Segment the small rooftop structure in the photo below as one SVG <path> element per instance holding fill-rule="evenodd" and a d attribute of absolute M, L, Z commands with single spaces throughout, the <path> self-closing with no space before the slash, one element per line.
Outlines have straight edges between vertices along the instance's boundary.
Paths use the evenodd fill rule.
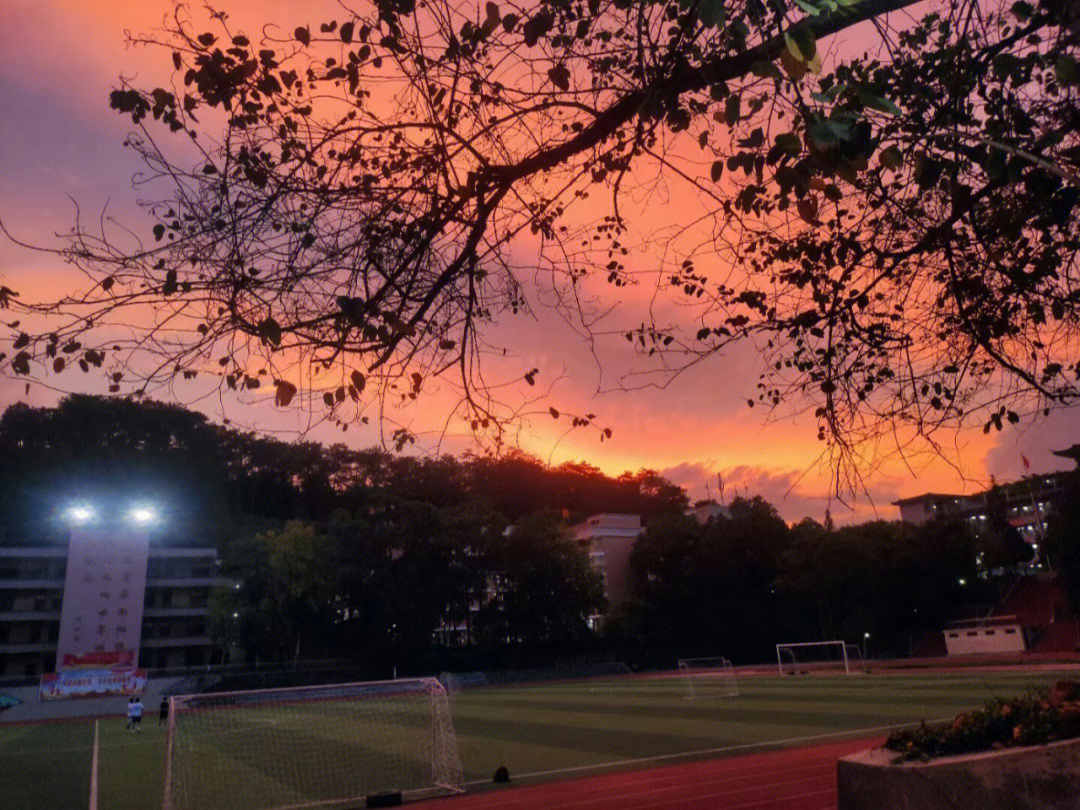
<path fill-rule="evenodd" d="M 706 501 L 687 508 L 686 514 L 695 517 L 700 524 L 705 524 L 711 520 L 715 520 L 721 518 L 730 518 L 730 507 L 719 504 L 715 501 Z"/>

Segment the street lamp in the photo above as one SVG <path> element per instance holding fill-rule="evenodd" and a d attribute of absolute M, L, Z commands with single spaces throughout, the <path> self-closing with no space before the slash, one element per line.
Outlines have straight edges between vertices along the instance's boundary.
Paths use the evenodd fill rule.
<path fill-rule="evenodd" d="M 871 637 L 868 632 L 864 632 L 863 637 L 863 655 L 864 661 L 868 656 L 868 642 Z"/>

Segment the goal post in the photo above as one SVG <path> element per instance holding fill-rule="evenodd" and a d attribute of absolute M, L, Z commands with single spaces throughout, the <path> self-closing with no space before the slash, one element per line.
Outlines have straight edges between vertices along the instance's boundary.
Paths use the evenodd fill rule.
<path fill-rule="evenodd" d="M 870 672 L 863 657 L 861 648 L 858 644 L 848 643 L 845 646 L 850 673 L 857 673 Z"/>
<path fill-rule="evenodd" d="M 776 644 L 778 669 L 781 675 L 836 671 L 848 674 L 856 674 L 866 671 L 858 645 L 846 643 L 842 639 L 829 641 Z"/>
<path fill-rule="evenodd" d="M 464 792 L 464 781 L 445 689 L 435 678 L 426 678 L 334 685 L 173 696 L 167 731 L 163 810 L 292 810 L 296 808 L 340 808 L 362 806 L 369 795 L 399 792 L 404 800 Z"/>
<path fill-rule="evenodd" d="M 678 666 L 680 677 L 685 686 L 684 698 L 692 700 L 720 697 L 733 697 L 739 695 L 737 680 L 732 664 L 728 659 L 721 657 L 705 658 L 679 659 Z"/>

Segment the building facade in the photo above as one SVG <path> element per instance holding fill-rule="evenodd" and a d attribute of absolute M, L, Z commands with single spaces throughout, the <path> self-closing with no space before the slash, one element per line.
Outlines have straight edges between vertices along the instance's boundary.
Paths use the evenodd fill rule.
<path fill-rule="evenodd" d="M 635 514 L 604 513 L 591 516 L 583 522 L 570 527 L 571 538 L 587 553 L 594 568 L 601 574 L 610 612 L 616 610 L 630 598 L 630 557 L 634 544 L 643 532 L 641 517 Z"/>
<path fill-rule="evenodd" d="M 199 666 L 209 663 L 212 649 L 207 616 L 210 591 L 220 581 L 217 575 L 217 551 L 211 548 L 177 548 L 152 545 L 149 550 L 142 613 L 138 663 L 142 668 L 157 669 Z M 57 670 L 57 656 L 68 563 L 67 545 L 52 546 L 0 548 L 0 677 L 34 677 Z"/>
<path fill-rule="evenodd" d="M 1057 472 L 1030 476 L 1019 480 L 999 485 L 1000 495 L 1009 524 L 1016 528 L 1027 542 L 1038 545 L 1045 533 L 1049 515 L 1067 493 L 1070 472 Z M 930 493 L 894 501 L 893 505 L 898 506 L 902 521 L 920 524 L 939 516 L 958 518 L 969 522 L 977 533 L 989 522 L 990 489 L 969 495 Z"/>

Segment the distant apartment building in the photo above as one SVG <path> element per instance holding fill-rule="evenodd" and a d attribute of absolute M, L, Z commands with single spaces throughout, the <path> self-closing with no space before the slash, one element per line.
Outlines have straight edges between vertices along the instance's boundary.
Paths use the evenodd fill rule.
<path fill-rule="evenodd" d="M 212 646 L 207 624 L 208 602 L 211 588 L 220 581 L 217 576 L 217 551 L 212 548 L 175 548 L 151 545 L 148 554 L 141 616 L 129 617 L 129 623 L 139 622 L 138 663 L 140 667 L 152 669 L 198 666 L 209 663 Z M 0 677 L 33 677 L 59 669 L 57 657 L 69 556 L 67 545 L 0 548 Z"/>
<path fill-rule="evenodd" d="M 609 605 L 609 611 L 617 608 L 630 598 L 630 557 L 634 544 L 643 531 L 641 516 L 633 514 L 603 513 L 591 516 L 583 522 L 570 527 L 569 531 L 572 538 L 588 555 L 593 566 L 601 575 Z"/>
<path fill-rule="evenodd" d="M 1025 540 L 1034 544 L 1039 543 L 1045 532 L 1049 516 L 1063 499 L 1068 488 L 1068 471 L 1028 476 L 1019 480 L 999 485 L 1008 523 L 1017 529 Z M 901 519 L 907 522 L 920 524 L 939 516 L 952 517 L 967 521 L 977 533 L 989 522 L 988 498 L 990 489 L 968 495 L 929 493 L 892 502 L 899 508 Z"/>

